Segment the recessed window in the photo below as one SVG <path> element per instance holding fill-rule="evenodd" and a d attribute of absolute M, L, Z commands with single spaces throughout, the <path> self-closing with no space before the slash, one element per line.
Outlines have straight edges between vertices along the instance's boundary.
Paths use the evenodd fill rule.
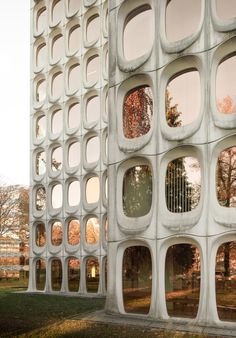
<path fill-rule="evenodd" d="M 68 152 L 68 164 L 70 168 L 72 168 L 78 166 L 80 163 L 80 155 L 81 157 L 80 148 L 80 143 L 78 142 L 74 142 L 70 144 Z"/>
<path fill-rule="evenodd" d="M 218 158 L 216 172 L 216 189 L 218 202 L 221 206 L 226 207 L 236 207 L 236 146 L 228 148 L 222 150 Z"/>
<path fill-rule="evenodd" d="M 36 232 L 35 236 L 36 240 L 35 239 L 36 244 L 38 247 L 42 247 L 45 246 L 46 242 L 46 231 L 45 224 L 43 223 L 38 223 L 36 226 Z"/>
<path fill-rule="evenodd" d="M 46 96 L 46 80 L 44 79 L 42 79 L 38 81 L 36 85 L 36 95 L 35 97 L 37 102 L 41 102 L 45 100 Z"/>
<path fill-rule="evenodd" d="M 136 166 L 129 168 L 125 173 L 123 180 L 123 208 L 124 214 L 128 217 L 140 217 L 146 215 L 150 211 L 152 203 L 152 175 L 150 167 L 147 165 L 136 165 Z"/>
<path fill-rule="evenodd" d="M 100 20 L 99 15 L 95 15 L 91 17 L 88 20 L 87 24 L 86 37 L 88 43 L 96 42 L 98 39 L 100 35 Z"/>
<path fill-rule="evenodd" d="M 123 302 L 125 311 L 129 313 L 148 314 L 150 307 L 152 291 L 152 263 L 151 256 L 150 252 L 148 248 L 144 246 L 133 246 L 126 249 L 124 253 L 123 259 L 122 274 L 122 280 Z"/>
<path fill-rule="evenodd" d="M 80 87 L 81 77 L 81 73 L 80 66 L 78 63 L 73 65 L 69 68 L 68 77 L 68 82 L 69 90 L 73 92 L 79 89 Z"/>
<path fill-rule="evenodd" d="M 43 139 L 46 135 L 46 119 L 45 115 L 41 116 L 36 119 L 36 139 L 39 140 Z"/>
<path fill-rule="evenodd" d="M 166 91 L 166 103 L 165 107 L 166 115 L 166 120 L 169 127 L 178 127 L 188 125 L 196 120 L 200 111 L 201 97 L 201 88 L 200 81 L 199 72 L 195 70 L 191 70 L 181 74 L 177 76 L 169 82 Z"/>
<path fill-rule="evenodd" d="M 72 257 L 68 259 L 68 288 L 70 292 L 78 292 L 80 283 L 80 262 L 77 258 L 73 257 Z"/>
<path fill-rule="evenodd" d="M 86 161 L 89 163 L 97 162 L 99 160 L 100 156 L 100 143 L 98 135 L 93 137 L 89 138 L 86 145 Z"/>
<path fill-rule="evenodd" d="M 236 17 L 236 4 L 235 0 L 226 0 L 228 1 L 222 0 L 216 0 L 216 8 L 218 17 L 223 20 L 228 20 Z"/>
<path fill-rule="evenodd" d="M 129 139 L 136 138 L 144 135 L 148 133 L 151 127 L 151 121 L 153 113 L 153 98 L 151 88 L 148 86 L 141 86 L 133 89 L 128 92 L 124 99 L 123 110 L 123 132 L 125 137 Z"/>
<path fill-rule="evenodd" d="M 62 160 L 63 156 L 62 151 L 62 147 L 57 147 L 53 149 L 51 157 L 51 167 L 52 171 L 60 171 L 62 168 Z"/>
<path fill-rule="evenodd" d="M 45 210 L 46 206 L 46 192 L 45 188 L 40 186 L 40 188 L 39 186 L 36 190 L 35 198 L 36 196 L 36 210 L 40 211 Z"/>
<path fill-rule="evenodd" d="M 99 266 L 98 259 L 94 257 L 91 257 L 87 259 L 86 264 L 86 289 L 88 293 L 96 293 L 98 292 L 99 282 Z"/>
<path fill-rule="evenodd" d="M 51 241 L 52 245 L 57 246 L 61 245 L 62 241 L 62 233 L 63 235 L 62 227 L 62 223 L 58 221 L 54 221 L 52 224 L 51 229 Z"/>
<path fill-rule="evenodd" d="M 41 151 L 36 154 L 36 173 L 37 175 L 41 175 L 45 174 L 46 170 L 46 155 L 45 151 Z"/>
<path fill-rule="evenodd" d="M 63 84 L 63 76 L 62 72 L 55 72 L 57 73 L 53 74 L 51 82 L 51 93 L 52 97 L 54 100 L 60 98 L 61 94 L 62 96 Z"/>
<path fill-rule="evenodd" d="M 109 231 L 108 233 L 109 230 L 108 219 L 106 216 L 104 223 L 104 228 L 105 240 L 108 241 L 108 235 Z"/>
<path fill-rule="evenodd" d="M 97 244 L 99 240 L 99 236 L 100 232 L 99 227 L 99 221 L 97 217 L 91 217 L 93 218 L 89 218 L 86 223 L 86 243 L 93 245 L 93 244 Z"/>
<path fill-rule="evenodd" d="M 227 321 L 236 321 L 236 301 L 235 297 L 236 283 L 236 269 L 235 265 L 236 249 L 236 242 L 234 241 L 222 243 L 217 252 L 216 259 L 215 273 L 216 293 L 216 298 L 218 315 L 220 320 Z"/>
<path fill-rule="evenodd" d="M 79 10 L 82 5 L 82 0 L 68 0 L 68 4 L 69 12 L 71 13 L 75 13 Z"/>
<path fill-rule="evenodd" d="M 68 43 L 69 47 L 69 51 L 72 55 L 73 54 L 79 50 L 81 41 L 81 29 L 80 25 L 74 25 L 69 31 L 69 41 Z"/>
<path fill-rule="evenodd" d="M 88 59 L 87 64 L 87 70 L 86 72 L 87 82 L 91 82 L 93 83 L 98 81 L 99 77 L 99 59 L 98 55 L 96 55 Z"/>
<path fill-rule="evenodd" d="M 62 267 L 61 260 L 57 259 L 53 259 L 51 262 L 51 285 L 52 291 L 59 291 L 61 290 L 62 282 Z"/>
<path fill-rule="evenodd" d="M 80 224 L 79 220 L 75 219 L 72 219 L 68 224 L 68 230 L 67 234 L 68 238 L 68 243 L 71 245 L 76 245 L 80 243 Z"/>
<path fill-rule="evenodd" d="M 44 67 L 46 63 L 47 58 L 47 54 L 46 43 L 43 43 L 39 45 L 36 50 L 36 66 L 42 68 L 40 67 Z"/>
<path fill-rule="evenodd" d="M 217 107 L 220 112 L 224 114 L 229 114 L 236 113 L 236 95 L 235 97 L 236 90 L 236 86 L 235 75 L 233 70 L 236 69 L 236 54 L 223 60 L 219 65 L 217 69 L 216 80 L 216 99 Z"/>
<path fill-rule="evenodd" d="M 46 26 L 46 7 L 42 7 L 44 8 L 39 8 L 41 9 L 37 12 L 36 21 L 36 28 L 37 32 L 40 32 L 44 30 Z"/>
<path fill-rule="evenodd" d="M 59 182 L 58 184 L 55 184 L 52 189 L 51 203 L 53 208 L 56 209 L 61 208 L 62 206 L 62 196 L 63 198 L 62 191 L 62 186 Z"/>
<path fill-rule="evenodd" d="M 183 39 L 197 32 L 201 17 L 201 8 L 202 0 L 172 0 L 167 2 L 166 13 L 166 35 L 167 39 L 171 42 L 175 42 Z"/>
<path fill-rule="evenodd" d="M 63 123 L 63 117 L 62 110 L 60 109 L 57 110 L 53 112 L 52 117 L 51 126 L 52 130 L 51 130 L 53 134 L 58 134 L 62 131 Z"/>
<path fill-rule="evenodd" d="M 52 47 L 52 58 L 53 60 L 57 60 L 62 58 L 64 52 L 63 39 L 63 38 L 62 34 L 58 34 L 53 38 Z"/>
<path fill-rule="evenodd" d="M 81 117 L 80 114 L 80 105 L 77 101 L 76 103 L 71 104 L 68 110 L 68 128 L 71 129 L 77 128 L 79 126 Z"/>
<path fill-rule="evenodd" d="M 153 45 L 155 28 L 154 21 L 154 12 L 149 5 L 145 5 L 140 7 L 136 9 L 128 15 L 127 20 L 126 18 L 127 23 L 124 28 L 123 39 L 123 48 L 124 56 L 127 61 L 132 61 L 130 60 L 136 59 L 144 55 L 150 51 Z"/>
<path fill-rule="evenodd" d="M 55 0 L 53 3 L 52 7 L 52 11 L 51 15 L 52 21 L 54 25 L 58 23 L 62 18 L 63 14 L 63 2 L 60 0 Z"/>
<path fill-rule="evenodd" d="M 80 201 L 80 182 L 77 180 L 75 180 L 71 182 L 68 187 L 68 200 L 69 206 L 73 207 L 79 205 Z"/>
<path fill-rule="evenodd" d="M 174 160 L 169 163 L 167 167 L 165 185 L 165 192 L 166 204 L 169 211 L 175 213 L 181 213 L 190 211 L 194 209 L 198 206 L 200 200 L 201 188 L 201 170 L 199 161 L 193 157 L 182 157 Z"/>
<path fill-rule="evenodd" d="M 100 194 L 99 178 L 97 176 L 93 176 L 87 180 L 86 187 L 86 197 L 87 203 L 91 204 L 96 203 L 98 202 Z"/>
<path fill-rule="evenodd" d="M 98 120 L 100 116 L 100 100 L 99 96 L 95 95 L 88 99 L 86 109 L 86 119 L 88 123 L 92 123 L 93 122 L 98 121 Z"/>
<path fill-rule="evenodd" d="M 195 318 L 197 314 L 199 305 L 200 285 L 200 257 L 199 250 L 194 245 L 188 244 L 179 244 L 169 247 L 166 255 L 165 270 L 165 292 L 167 311 L 170 317 L 182 317 Z"/>
<path fill-rule="evenodd" d="M 42 291 L 45 289 L 46 277 L 46 267 L 45 260 L 41 259 L 38 259 L 36 262 L 36 281 L 36 289 Z"/>

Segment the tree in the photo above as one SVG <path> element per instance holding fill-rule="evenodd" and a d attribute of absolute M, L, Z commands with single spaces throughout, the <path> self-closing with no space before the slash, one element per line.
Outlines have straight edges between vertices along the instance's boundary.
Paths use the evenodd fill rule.
<path fill-rule="evenodd" d="M 18 202 L 19 200 L 18 193 L 15 186 L 1 186 L 0 189 L 0 236 L 9 235 L 11 235 L 18 231 L 17 226 L 17 215 L 19 207 Z"/>
<path fill-rule="evenodd" d="M 180 117 L 182 113 L 178 111 L 178 104 L 172 105 L 171 104 L 172 98 L 168 89 L 166 89 L 165 103 L 166 119 L 168 126 L 173 127 L 177 127 L 181 126 L 182 122 L 183 121 L 179 120 Z"/>
<path fill-rule="evenodd" d="M 218 100 L 217 105 L 218 110 L 222 113 L 227 114 L 235 113 L 236 111 L 236 105 L 232 98 L 229 95 L 225 97 L 222 100 Z"/>

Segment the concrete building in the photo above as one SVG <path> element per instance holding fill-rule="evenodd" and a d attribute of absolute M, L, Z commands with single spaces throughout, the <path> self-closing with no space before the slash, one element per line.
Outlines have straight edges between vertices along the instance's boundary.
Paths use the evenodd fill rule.
<path fill-rule="evenodd" d="M 94 290 L 93 280 L 99 279 L 97 294 L 105 293 L 106 239 L 105 231 L 107 222 L 106 166 L 108 162 L 109 195 L 108 280 L 106 311 L 110 313 L 141 316 L 167 322 L 192 323 L 197 326 L 215 326 L 236 329 L 236 214 L 235 210 L 236 190 L 236 99 L 235 75 L 236 63 L 236 1 L 172 0 L 116 0 L 106 1 L 42 1 L 32 1 L 33 40 L 32 44 L 32 159 L 31 280 L 29 290 L 58 291 L 67 292 L 74 289 L 73 282 L 80 272 L 80 286 L 76 290 L 84 294 Z M 95 247 L 86 236 L 87 219 L 98 217 L 101 235 Z M 99 105 L 95 100 L 93 107 L 100 107 L 99 123 L 88 123 L 90 97 L 100 97 Z M 80 102 L 80 129 L 68 127 L 72 118 L 69 109 L 75 102 Z M 74 149 L 74 154 L 81 154 L 80 164 L 74 171 L 70 167 L 70 145 L 80 141 L 80 148 Z M 95 203 L 89 203 L 88 198 L 90 178 L 93 183 L 99 180 L 100 192 Z M 80 243 L 73 245 L 68 242 L 68 228 L 71 221 L 80 223 L 80 236 L 76 231 L 72 241 L 80 239 Z M 91 164 L 88 160 L 88 144 L 96 135 L 100 141 L 100 154 L 95 150 Z M 68 201 L 71 183 L 80 181 L 80 189 L 75 183 L 75 194 L 79 192 L 81 203 L 76 206 Z M 99 82 L 88 82 L 88 76 L 94 76 L 94 68 L 99 69 Z M 109 83 L 109 134 L 107 130 L 107 79 Z M 74 75 L 78 88 L 69 83 L 73 73 L 79 66 L 81 72 Z M 95 55 L 99 57 L 97 66 L 88 71 Z M 89 26 L 100 18 L 98 26 Z M 106 66 L 109 48 L 109 72 Z M 98 37 L 89 39 L 91 33 Z M 97 271 L 95 261 L 100 264 Z M 107 141 L 109 150 L 106 157 Z M 109 21 L 109 40 L 107 32 Z"/>

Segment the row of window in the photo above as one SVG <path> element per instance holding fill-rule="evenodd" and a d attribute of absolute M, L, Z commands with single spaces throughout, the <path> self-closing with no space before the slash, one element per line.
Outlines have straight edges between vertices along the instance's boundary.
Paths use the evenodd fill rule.
<path fill-rule="evenodd" d="M 84 243 L 91 245 L 99 244 L 100 239 L 100 235 L 102 231 L 101 226 L 99 223 L 99 219 L 95 215 L 91 216 L 91 215 L 85 218 L 85 239 Z M 66 240 L 68 244 L 72 246 L 79 245 L 81 241 L 81 224 L 79 220 L 75 218 L 69 220 L 67 223 L 66 236 Z M 54 246 L 60 246 L 63 241 L 63 226 L 61 221 L 57 220 L 50 221 L 50 237 L 48 240 Z M 34 226 L 34 242 L 37 247 L 44 247 L 47 241 L 46 230 L 45 223 L 41 222 L 37 222 Z M 108 222 L 106 216 L 103 221 L 104 240 L 107 241 L 108 235 Z"/>

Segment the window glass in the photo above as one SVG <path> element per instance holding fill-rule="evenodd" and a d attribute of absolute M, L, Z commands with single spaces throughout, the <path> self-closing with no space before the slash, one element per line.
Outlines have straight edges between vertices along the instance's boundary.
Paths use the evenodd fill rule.
<path fill-rule="evenodd" d="M 43 175 L 46 171 L 46 155 L 45 151 L 41 151 L 36 154 L 36 174 L 39 175 Z"/>
<path fill-rule="evenodd" d="M 55 60 L 62 58 L 64 51 L 63 40 L 63 36 L 60 34 L 53 38 L 52 47 L 52 59 Z"/>
<path fill-rule="evenodd" d="M 63 14 L 63 2 L 60 0 L 55 0 L 52 6 L 52 20 L 53 24 L 57 24 L 62 18 Z"/>
<path fill-rule="evenodd" d="M 201 90 L 199 72 L 194 70 L 188 71 L 181 74 L 176 77 L 169 82 L 166 91 L 166 103 L 165 107 L 166 113 L 166 118 L 168 126 L 173 127 L 185 126 L 195 121 L 200 111 L 201 97 Z"/>
<path fill-rule="evenodd" d="M 60 260 L 58 259 L 53 259 L 51 262 L 51 285 L 52 291 L 59 291 L 61 290 L 62 280 L 62 265 Z"/>
<path fill-rule="evenodd" d="M 96 203 L 98 202 L 100 194 L 99 178 L 97 176 L 93 176 L 87 180 L 86 189 L 86 197 L 87 203 L 91 204 Z"/>
<path fill-rule="evenodd" d="M 46 7 L 42 7 L 44 8 L 39 8 L 41 9 L 37 12 L 36 23 L 36 28 L 37 32 L 40 32 L 44 30 L 46 26 Z"/>
<path fill-rule="evenodd" d="M 36 191 L 36 210 L 40 211 L 45 210 L 46 206 L 46 191 L 44 187 L 38 187 Z"/>
<path fill-rule="evenodd" d="M 76 25 L 72 27 L 69 32 L 69 50 L 71 54 L 72 54 L 78 51 L 80 47 L 81 37 L 81 29 L 80 25 Z"/>
<path fill-rule="evenodd" d="M 72 168 L 78 166 L 80 162 L 80 144 L 79 142 L 75 142 L 71 144 L 70 144 L 68 152 L 68 164 L 70 168 Z"/>
<path fill-rule="evenodd" d="M 56 72 L 52 77 L 51 90 L 51 94 L 54 100 L 58 98 L 62 95 L 63 85 L 63 76 L 62 72 Z"/>
<path fill-rule="evenodd" d="M 148 86 L 141 86 L 133 89 L 128 92 L 124 99 L 123 110 L 123 132 L 125 137 L 129 139 L 136 138 L 144 135 L 148 133 L 151 127 L 151 121 L 153 113 L 153 98 L 151 88 Z"/>
<path fill-rule="evenodd" d="M 70 13 L 75 13 L 79 10 L 82 5 L 82 0 L 68 0 L 69 10 Z"/>
<path fill-rule="evenodd" d="M 99 221 L 97 217 L 92 217 L 88 219 L 86 223 L 86 242 L 89 244 L 94 244 L 98 243 L 99 239 L 99 232 L 100 234 L 99 226 Z"/>
<path fill-rule="evenodd" d="M 69 68 L 68 80 L 69 86 L 69 90 L 73 92 L 79 89 L 80 85 L 81 77 L 80 66 L 78 63 L 73 65 Z"/>
<path fill-rule="evenodd" d="M 52 133 L 55 134 L 59 134 L 62 130 L 63 123 L 63 119 L 62 110 L 60 109 L 58 110 L 56 110 L 52 115 Z"/>
<path fill-rule="evenodd" d="M 68 288 L 70 292 L 78 292 L 80 283 L 80 261 L 77 259 L 73 257 L 72 257 L 68 259 Z"/>
<path fill-rule="evenodd" d="M 80 182 L 78 180 L 74 180 L 69 184 L 68 191 L 68 202 L 71 207 L 76 206 L 80 203 Z"/>
<path fill-rule="evenodd" d="M 80 224 L 79 220 L 75 219 L 72 219 L 68 224 L 68 234 L 67 232 L 68 239 L 68 243 L 71 245 L 76 245 L 80 243 Z"/>
<path fill-rule="evenodd" d="M 99 266 L 98 259 L 94 257 L 91 257 L 87 259 L 86 264 L 86 289 L 88 293 L 96 293 L 98 292 L 99 282 Z"/>
<path fill-rule="evenodd" d="M 38 140 L 43 139 L 46 135 L 46 119 L 45 115 L 38 117 L 36 121 L 36 139 Z"/>
<path fill-rule="evenodd" d="M 195 158 L 191 157 L 181 157 L 169 162 L 166 173 L 165 190 L 166 204 L 169 211 L 176 213 L 181 213 L 190 211 L 196 208 L 199 203 L 201 191 L 201 170 L 199 161 Z"/>
<path fill-rule="evenodd" d="M 90 82 L 97 82 L 99 78 L 99 59 L 98 55 L 96 55 L 88 59 L 87 64 L 87 81 Z"/>
<path fill-rule="evenodd" d="M 58 171 L 62 169 L 62 158 L 63 154 L 62 153 L 62 147 L 57 147 L 55 148 L 54 148 L 52 152 L 51 167 L 52 171 Z"/>
<path fill-rule="evenodd" d="M 195 246 L 188 244 L 179 244 L 169 247 L 166 255 L 165 270 L 165 293 L 168 316 L 195 318 L 198 312 L 200 289 L 200 255 L 198 250 Z"/>
<path fill-rule="evenodd" d="M 62 206 L 62 185 L 60 184 L 55 184 L 52 189 L 52 193 L 51 200 L 52 206 L 54 209 L 61 208 Z"/>
<path fill-rule="evenodd" d="M 233 18 L 236 17 L 236 4 L 235 0 L 216 0 L 216 8 L 218 17 L 223 20 L 228 20 Z"/>
<path fill-rule="evenodd" d="M 133 246 L 126 249 L 124 253 L 123 259 L 122 276 L 122 280 L 123 298 L 124 308 L 127 313 L 131 313 L 148 314 L 150 308 L 152 289 L 152 264 L 150 252 L 148 248 L 143 246 Z"/>
<path fill-rule="evenodd" d="M 36 54 L 36 66 L 39 67 L 44 67 L 46 63 L 47 57 L 47 53 L 46 44 L 44 43 L 42 44 L 37 47 Z"/>
<path fill-rule="evenodd" d="M 199 25 L 201 16 L 201 0 L 172 0 L 168 2 L 166 9 L 166 35 L 167 39 L 171 42 L 175 42 L 176 41 L 181 40 L 197 32 L 197 29 Z"/>
<path fill-rule="evenodd" d="M 123 181 L 123 208 L 124 214 L 128 217 L 140 217 L 146 215 L 150 210 L 152 203 L 152 175 L 150 167 L 147 165 L 136 165 L 136 166 L 129 168 L 125 173 Z"/>
<path fill-rule="evenodd" d="M 36 245 L 39 247 L 43 247 L 46 243 L 46 231 L 45 224 L 43 223 L 38 223 L 36 226 Z"/>
<path fill-rule="evenodd" d="M 109 232 L 108 218 L 106 217 L 104 224 L 104 230 L 105 236 L 105 240 L 108 241 L 108 232 L 109 234 L 108 230 Z"/>
<path fill-rule="evenodd" d="M 71 105 L 70 106 L 68 112 L 68 126 L 70 129 L 77 128 L 79 126 L 80 122 L 80 105 L 79 103 L 75 103 Z"/>
<path fill-rule="evenodd" d="M 46 83 L 45 79 L 40 79 L 42 80 L 39 80 L 36 86 L 36 100 L 37 102 L 41 102 L 45 100 L 46 96 Z"/>
<path fill-rule="evenodd" d="M 51 230 L 51 241 L 52 245 L 57 246 L 61 245 L 62 241 L 63 230 L 62 229 L 62 223 L 59 221 L 55 221 L 52 223 Z"/>
<path fill-rule="evenodd" d="M 42 291 L 45 289 L 46 277 L 46 268 L 45 261 L 41 259 L 38 259 L 36 262 L 36 289 Z"/>
<path fill-rule="evenodd" d="M 88 123 L 92 123 L 93 122 L 98 121 L 98 120 L 100 116 L 100 100 L 99 96 L 95 95 L 97 96 L 92 96 L 92 97 L 88 99 L 86 109 L 86 118 Z"/>
<path fill-rule="evenodd" d="M 130 14 L 128 17 L 127 23 L 124 28 L 123 39 L 123 50 L 125 59 L 128 61 L 138 58 L 144 55 L 151 50 L 153 44 L 155 28 L 154 23 L 154 12 L 149 5 L 145 5 L 140 7 Z"/>
<path fill-rule="evenodd" d="M 226 207 L 236 207 L 236 184 L 235 186 L 236 180 L 236 146 L 224 149 L 219 155 L 217 163 L 216 174 L 216 186 L 217 198 L 220 205 Z"/>
<path fill-rule="evenodd" d="M 219 112 L 226 114 L 236 113 L 236 86 L 235 75 L 233 70 L 236 69 L 236 55 L 227 58 L 220 63 L 217 69 L 216 80 L 216 102 Z"/>
<path fill-rule="evenodd" d="M 100 22 L 99 15 L 95 15 L 88 19 L 86 36 L 87 38 L 87 42 L 89 43 L 97 41 L 100 35 Z"/>
<path fill-rule="evenodd" d="M 99 137 L 97 136 L 94 137 L 90 137 L 92 138 L 88 139 L 86 147 L 86 159 L 88 163 L 98 162 L 100 155 L 100 144 Z"/>
<path fill-rule="evenodd" d="M 234 241 L 224 243 L 220 246 L 217 252 L 216 259 L 215 273 L 216 293 L 216 298 L 218 315 L 220 320 L 227 321 L 234 321 L 235 323 L 236 317 L 236 259 L 236 242 Z"/>

